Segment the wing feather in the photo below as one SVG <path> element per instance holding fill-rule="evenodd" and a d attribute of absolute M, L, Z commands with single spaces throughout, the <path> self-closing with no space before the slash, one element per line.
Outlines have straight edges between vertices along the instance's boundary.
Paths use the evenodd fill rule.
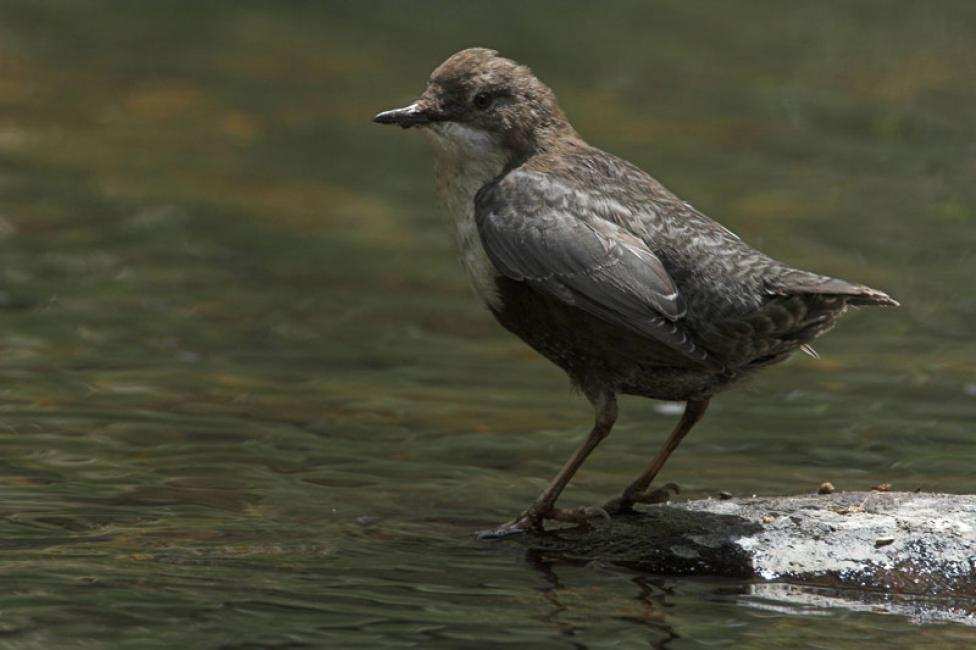
<path fill-rule="evenodd" d="M 613 211 L 624 210 L 623 206 L 574 190 L 542 173 L 515 171 L 481 190 L 475 200 L 477 226 L 486 253 L 499 272 L 512 279 L 525 282 L 537 289 L 605 320 L 666 344 L 690 359 L 706 363 L 712 362 L 705 350 L 695 344 L 684 320 L 686 309 L 683 297 L 660 259 L 645 242 L 619 224 L 627 221 Z"/>

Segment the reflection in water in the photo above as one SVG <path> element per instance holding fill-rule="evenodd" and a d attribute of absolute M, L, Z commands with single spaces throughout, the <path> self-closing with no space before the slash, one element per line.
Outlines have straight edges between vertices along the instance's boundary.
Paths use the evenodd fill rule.
<path fill-rule="evenodd" d="M 750 584 L 749 596 L 743 599 L 749 605 L 761 609 L 790 615 L 797 614 L 828 616 L 830 609 L 843 609 L 857 611 L 891 614 L 907 617 L 919 624 L 949 622 L 972 626 L 976 624 L 976 605 L 969 598 L 956 598 L 952 596 L 922 597 L 901 596 L 884 591 L 863 591 L 777 583 Z"/>
<path fill-rule="evenodd" d="M 530 566 L 538 571 L 548 585 L 541 590 L 543 597 L 552 609 L 541 617 L 542 621 L 552 626 L 559 635 L 572 639 L 578 631 L 577 627 L 571 623 L 560 621 L 560 615 L 569 609 L 559 599 L 559 592 L 563 587 L 553 566 L 556 562 L 544 560 L 537 552 L 530 550 L 526 552 L 526 561 Z M 571 640 L 571 647 L 582 649 L 588 648 L 584 644 Z"/>
<path fill-rule="evenodd" d="M 561 581 L 558 573 L 559 567 L 586 567 L 588 563 L 562 559 L 547 558 L 540 553 L 531 549 L 525 552 L 525 562 L 538 572 L 547 584 L 541 591 L 543 597 L 550 607 L 540 618 L 562 637 L 567 637 L 573 648 L 587 649 L 591 647 L 578 639 L 583 631 L 581 626 L 573 622 L 573 617 L 582 614 L 585 620 L 590 603 L 586 601 L 575 607 L 583 612 L 574 612 L 574 607 L 562 601 L 566 597 L 575 599 L 574 591 Z M 681 637 L 668 625 L 666 614 L 661 613 L 667 606 L 665 599 L 668 590 L 663 580 L 637 575 L 628 579 L 637 589 L 632 602 L 618 603 L 614 608 L 614 619 L 648 627 L 653 633 L 647 640 L 647 647 L 662 649 L 669 647 L 669 643 Z M 637 608 L 632 605 L 633 600 L 637 602 Z"/>
<path fill-rule="evenodd" d="M 569 116 L 590 142 L 638 163 L 754 244 L 789 263 L 890 288 L 906 307 L 887 314 L 856 313 L 818 346 L 821 360 L 799 359 L 714 402 L 712 415 L 671 460 L 663 480 L 681 483 L 684 495 L 796 493 L 829 481 L 844 490 L 891 482 L 895 489 L 971 490 L 975 463 L 971 270 L 974 250 L 972 11 L 965 7 L 842 5 L 673 3 L 424 5 L 433 22 L 394 3 L 209 3 L 9 2 L 0 4 L 0 569 L 0 632 L 9 647 L 115 646 L 150 638 L 163 647 L 573 647 L 865 647 L 967 646 L 971 627 L 916 625 L 908 619 L 840 609 L 772 611 L 742 604 L 743 584 L 734 581 L 649 579 L 621 569 L 522 558 L 507 545 L 478 543 L 471 534 L 516 513 L 575 447 L 590 409 L 567 390 L 565 378 L 498 328 L 471 298 L 430 191 L 429 157 L 422 143 L 388 138 L 368 121 L 377 110 L 420 91 L 414 82 L 452 51 L 487 44 L 530 64 L 557 89 Z M 674 417 L 625 399 L 621 421 L 566 494 L 567 506 L 602 502 L 636 473 Z"/>

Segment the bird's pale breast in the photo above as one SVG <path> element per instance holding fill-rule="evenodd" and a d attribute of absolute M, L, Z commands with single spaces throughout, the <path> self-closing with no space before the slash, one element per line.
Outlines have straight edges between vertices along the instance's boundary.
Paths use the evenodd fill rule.
<path fill-rule="evenodd" d="M 458 132 L 459 127 L 455 125 L 449 134 L 431 130 L 437 150 L 435 173 L 438 195 L 446 207 L 453 221 L 459 255 L 470 282 L 478 295 L 489 307 L 497 308 L 500 302 L 496 280 L 499 274 L 485 253 L 477 228 L 474 211 L 474 196 L 483 186 L 501 173 L 505 162 L 503 154 L 488 142 L 482 141 L 477 133 L 467 134 Z"/>

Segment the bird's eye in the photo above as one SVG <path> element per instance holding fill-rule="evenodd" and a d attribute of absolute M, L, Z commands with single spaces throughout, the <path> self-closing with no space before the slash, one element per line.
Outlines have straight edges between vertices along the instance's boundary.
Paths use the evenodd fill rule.
<path fill-rule="evenodd" d="M 473 106 L 479 110 L 485 110 L 492 104 L 493 98 L 488 92 L 480 92 L 473 97 Z"/>

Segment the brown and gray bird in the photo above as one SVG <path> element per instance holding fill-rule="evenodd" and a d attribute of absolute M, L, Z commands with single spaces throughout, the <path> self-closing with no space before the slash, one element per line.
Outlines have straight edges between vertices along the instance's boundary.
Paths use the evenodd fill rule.
<path fill-rule="evenodd" d="M 552 91 L 527 68 L 488 49 L 474 48 L 455 53 L 433 72 L 423 95 L 410 106 L 377 114 L 374 122 L 422 129 L 435 144 L 437 189 L 455 221 L 461 259 L 475 290 L 502 325 L 566 372 L 595 408 L 593 429 L 543 493 L 526 511 L 487 535 L 494 536 L 541 528 L 544 519 L 585 523 L 590 516 L 629 510 L 636 502 L 656 500 L 661 491 L 649 489 L 654 478 L 684 436 L 703 415 L 711 397 L 755 370 L 783 360 L 799 349 L 814 354 L 808 344 L 829 329 L 848 306 L 898 304 L 887 295 L 869 287 L 793 268 L 754 250 L 726 228 L 697 211 L 635 165 L 588 145 L 568 122 Z M 561 510 L 554 506 L 559 495 L 592 450 L 608 435 L 617 417 L 616 396 L 620 393 L 687 402 L 682 418 L 655 458 L 623 492 L 600 509 Z"/>

